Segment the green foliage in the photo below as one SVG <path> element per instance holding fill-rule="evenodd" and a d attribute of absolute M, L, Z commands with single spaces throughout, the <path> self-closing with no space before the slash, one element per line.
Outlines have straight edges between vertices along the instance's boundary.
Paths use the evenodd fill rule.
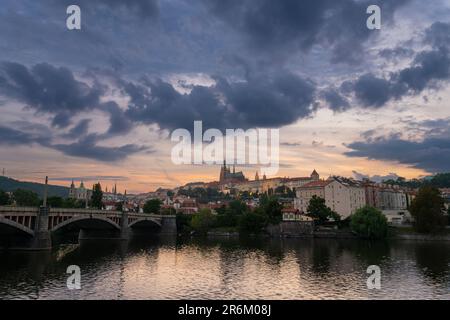
<path fill-rule="evenodd" d="M 56 196 L 52 196 L 47 199 L 47 204 L 49 207 L 56 208 L 63 208 L 64 206 L 64 199 L 61 197 Z"/>
<path fill-rule="evenodd" d="M 266 200 L 262 206 L 262 208 L 264 212 L 268 219 L 268 222 L 272 224 L 278 224 L 281 222 L 282 218 L 282 211 L 281 213 L 282 207 L 281 205 L 276 198 L 272 197 L 271 197 Z"/>
<path fill-rule="evenodd" d="M 0 205 L 9 205 L 11 204 L 11 200 L 9 194 L 8 194 L 2 190 L 0 190 Z"/>
<path fill-rule="evenodd" d="M 275 190 L 275 194 L 285 197 L 290 198 L 294 198 L 296 197 L 295 192 L 288 187 L 286 186 L 278 186 Z"/>
<path fill-rule="evenodd" d="M 144 213 L 153 214 L 160 214 L 161 207 L 162 203 L 162 201 L 158 199 L 151 199 L 146 202 L 143 208 Z"/>
<path fill-rule="evenodd" d="M 37 194 L 29 190 L 17 189 L 17 190 L 13 192 L 13 197 L 15 201 L 18 206 L 26 206 L 35 207 L 39 206 L 40 202 L 40 200 Z"/>
<path fill-rule="evenodd" d="M 419 188 L 423 187 L 428 186 L 439 188 L 450 188 L 450 173 L 440 173 L 430 178 L 418 179 L 407 180 L 403 177 L 399 177 L 396 179 L 391 179 L 383 181 L 384 183 L 393 185 L 397 185 L 405 187 L 414 188 Z"/>
<path fill-rule="evenodd" d="M 310 199 L 310 201 L 307 210 L 308 215 L 315 219 L 320 224 L 322 224 L 326 222 L 330 219 L 332 219 L 336 221 L 340 221 L 340 216 L 330 208 L 326 206 L 326 201 L 322 198 L 315 195 Z"/>
<path fill-rule="evenodd" d="M 366 206 L 366 207 L 358 209 L 350 218 L 350 226 L 353 232 L 360 236 L 365 238 L 378 239 L 385 238 L 387 234 L 388 229 L 388 225 L 386 217 L 382 213 L 381 211 L 375 208 Z"/>
<path fill-rule="evenodd" d="M 124 203 L 121 201 L 117 202 L 116 201 L 115 207 L 115 211 L 123 211 L 123 207 Z"/>
<path fill-rule="evenodd" d="M 267 225 L 268 219 L 267 215 L 265 213 L 262 208 L 258 208 L 253 211 L 249 211 L 242 215 L 239 220 L 239 230 L 244 232 L 257 234 L 262 232 L 266 225 Z"/>
<path fill-rule="evenodd" d="M 435 233 L 441 231 L 447 223 L 447 219 L 444 213 L 445 212 L 444 201 L 438 189 L 430 186 L 427 186 L 420 189 L 416 197 L 412 202 L 410 208 L 410 212 L 414 219 L 414 227 L 417 232 L 424 233 Z"/>
<path fill-rule="evenodd" d="M 234 200 L 229 203 L 228 207 L 222 207 L 217 210 L 218 215 L 217 216 L 217 227 L 234 227 L 238 225 L 239 220 L 242 215 L 248 211 L 247 205 L 243 202 L 239 200 Z"/>
<path fill-rule="evenodd" d="M 176 194 L 172 191 L 170 190 L 168 191 L 167 192 L 167 196 L 171 198 Z"/>
<path fill-rule="evenodd" d="M 76 209 L 80 208 L 84 208 L 85 206 L 85 202 L 83 201 L 78 200 L 71 198 L 67 198 L 69 199 L 65 199 L 63 203 L 63 208 L 76 208 Z"/>
<path fill-rule="evenodd" d="M 196 198 L 198 203 L 203 203 L 203 204 L 211 202 L 220 200 L 229 199 L 229 196 L 227 196 L 220 192 L 216 189 L 212 188 L 195 188 L 193 189 L 191 188 L 187 189 L 180 189 L 177 194 L 180 196 L 186 196 L 192 198 Z"/>
<path fill-rule="evenodd" d="M 192 219 L 190 224 L 192 228 L 192 229 L 201 234 L 206 234 L 210 229 L 216 225 L 216 218 L 211 212 L 211 210 L 207 209 L 201 209 L 201 210 L 192 216 Z"/>
<path fill-rule="evenodd" d="M 100 183 L 96 183 L 98 184 L 94 184 L 91 199 L 91 206 L 100 210 L 103 208 L 103 203 L 102 198 L 103 200 L 103 194 L 102 189 Z"/>
<path fill-rule="evenodd" d="M 43 197 L 44 189 L 44 184 L 40 183 L 28 182 L 20 181 L 5 177 L 0 176 L 0 189 L 6 192 L 13 192 L 18 189 L 27 190 L 35 192 L 41 198 Z M 47 193 L 49 197 L 52 196 L 67 197 L 69 192 L 69 188 L 65 187 L 52 185 L 47 185 Z"/>

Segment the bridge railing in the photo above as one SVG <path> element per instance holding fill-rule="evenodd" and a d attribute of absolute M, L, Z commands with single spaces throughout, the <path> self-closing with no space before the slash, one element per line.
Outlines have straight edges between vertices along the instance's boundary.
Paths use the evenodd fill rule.
<path fill-rule="evenodd" d="M 59 214 L 57 213 L 66 214 L 98 214 L 119 215 L 123 213 L 119 211 L 98 210 L 89 209 L 85 209 L 79 208 L 81 209 L 67 208 L 51 208 L 50 211 L 53 214 Z"/>
<path fill-rule="evenodd" d="M 110 215 L 114 215 L 118 216 L 123 215 L 121 211 L 98 210 L 78 208 L 80 209 L 70 208 L 50 208 L 50 214 L 61 214 L 66 215 L 75 214 L 79 215 L 80 214 Z M 30 214 L 34 215 L 38 213 L 39 208 L 35 207 L 26 207 L 4 206 L 0 206 L 0 214 Z M 128 212 L 129 217 L 144 218 L 152 217 L 155 218 L 174 218 L 174 215 L 164 215 L 150 214 L 142 213 Z"/>
<path fill-rule="evenodd" d="M 0 206 L 0 214 L 5 214 L 14 213 L 18 214 L 22 213 L 26 213 L 37 214 L 39 210 L 39 208 L 35 207 L 22 207 L 4 206 Z"/>

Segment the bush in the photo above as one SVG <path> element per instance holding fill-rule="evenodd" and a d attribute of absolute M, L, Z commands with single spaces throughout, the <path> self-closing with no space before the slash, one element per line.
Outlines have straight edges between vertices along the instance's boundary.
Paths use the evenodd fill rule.
<path fill-rule="evenodd" d="M 387 234 L 388 230 L 388 226 L 387 219 L 382 213 L 382 212 L 375 208 L 366 206 L 366 207 L 359 209 L 351 216 L 350 225 L 353 232 L 362 237 L 367 238 L 385 238 Z"/>
<path fill-rule="evenodd" d="M 176 216 L 177 231 L 180 233 L 186 233 L 191 231 L 191 226 L 190 226 L 192 218 L 192 215 L 183 214 L 181 213 L 177 213 Z"/>
<path fill-rule="evenodd" d="M 211 210 L 207 209 L 202 209 L 197 213 L 192 216 L 191 225 L 192 229 L 197 232 L 201 234 L 206 234 L 211 228 L 215 226 L 216 221 L 216 217 L 211 213 Z"/>
<path fill-rule="evenodd" d="M 251 233 L 255 233 L 255 234 L 259 233 L 264 229 L 267 224 L 268 220 L 267 216 L 262 209 L 255 209 L 257 210 L 247 212 L 240 217 L 239 222 L 239 230 L 245 232 Z"/>
<path fill-rule="evenodd" d="M 40 200 L 37 194 L 28 190 L 18 189 L 12 193 L 15 201 L 18 206 L 23 206 L 36 207 L 40 205 Z"/>
<path fill-rule="evenodd" d="M 7 193 L 2 190 L 0 190 L 0 205 L 9 205 L 11 204 L 11 200 L 9 194 Z"/>
<path fill-rule="evenodd" d="M 144 213 L 153 214 L 159 214 L 160 212 L 162 201 L 158 199 L 151 199 L 146 202 L 143 208 Z"/>

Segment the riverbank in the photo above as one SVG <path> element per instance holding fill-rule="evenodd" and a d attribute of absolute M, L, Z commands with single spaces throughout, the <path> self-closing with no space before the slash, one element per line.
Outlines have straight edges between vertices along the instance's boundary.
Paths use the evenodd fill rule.
<path fill-rule="evenodd" d="M 260 237 L 277 238 L 306 238 L 329 239 L 354 239 L 356 240 L 361 239 L 348 229 L 336 229 L 308 230 L 305 232 L 292 232 L 292 228 L 288 229 L 278 226 L 269 226 L 266 233 L 259 234 Z M 411 228 L 405 228 L 391 227 L 387 239 L 390 240 L 437 241 L 446 241 L 450 242 L 450 233 L 447 229 L 444 233 L 434 235 L 428 234 L 421 234 L 416 232 Z M 238 231 L 237 228 L 220 228 L 211 230 L 207 233 L 207 237 L 215 238 L 214 237 L 238 238 L 242 235 L 248 236 L 247 234 L 243 234 Z M 285 231 L 289 229 L 289 233 Z"/>

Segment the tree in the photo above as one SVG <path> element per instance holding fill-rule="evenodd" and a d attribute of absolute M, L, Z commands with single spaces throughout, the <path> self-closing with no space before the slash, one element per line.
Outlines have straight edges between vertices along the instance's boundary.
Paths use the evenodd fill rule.
<path fill-rule="evenodd" d="M 72 198 L 67 198 L 69 199 L 65 199 L 62 206 L 64 208 L 84 208 L 85 206 L 85 205 L 84 201 L 77 200 Z"/>
<path fill-rule="evenodd" d="M 440 192 L 437 188 L 429 186 L 424 187 L 420 188 L 416 197 L 412 202 L 410 208 L 411 215 L 414 219 L 414 227 L 417 232 L 424 233 L 435 233 L 440 231 L 448 223 L 444 213 L 445 211 L 444 200 L 441 196 Z"/>
<path fill-rule="evenodd" d="M 210 209 L 205 208 L 196 213 L 192 216 L 191 225 L 192 229 L 201 234 L 206 234 L 215 224 L 216 220 L 214 215 L 212 214 Z"/>
<path fill-rule="evenodd" d="M 91 199 L 91 203 L 92 207 L 96 208 L 100 210 L 103 209 L 103 194 L 102 189 L 100 183 L 96 183 L 98 184 L 94 184 Z"/>
<path fill-rule="evenodd" d="M 350 218 L 350 226 L 353 232 L 362 237 L 367 238 L 378 239 L 386 237 L 388 228 L 387 218 L 383 215 L 381 211 L 377 209 L 372 207 L 367 206 L 357 210 Z"/>
<path fill-rule="evenodd" d="M 176 213 L 176 217 L 177 231 L 180 233 L 187 233 L 191 231 L 191 225 L 192 215 L 185 214 L 181 213 Z"/>
<path fill-rule="evenodd" d="M 47 205 L 54 208 L 63 208 L 64 206 L 64 199 L 61 197 L 56 196 L 52 196 L 47 199 Z"/>
<path fill-rule="evenodd" d="M 308 215 L 317 220 L 319 224 L 322 224 L 326 222 L 330 219 L 332 219 L 336 221 L 340 221 L 340 216 L 330 208 L 326 206 L 326 201 L 322 198 L 315 195 L 310 199 L 310 201 L 307 210 Z"/>
<path fill-rule="evenodd" d="M 217 225 L 221 227 L 234 227 L 238 225 L 239 219 L 242 215 L 248 211 L 247 205 L 243 202 L 239 200 L 234 200 L 229 203 L 227 208 L 223 206 L 217 210 Z"/>
<path fill-rule="evenodd" d="M 239 220 L 239 229 L 245 232 L 258 234 L 264 229 L 268 222 L 268 218 L 264 211 L 260 208 L 258 208 L 253 211 L 249 211 L 242 215 Z"/>
<path fill-rule="evenodd" d="M 121 201 L 117 202 L 115 204 L 115 211 L 123 211 L 123 204 L 125 204 Z"/>
<path fill-rule="evenodd" d="M 167 192 L 167 196 L 171 198 L 175 195 L 173 191 L 169 190 Z"/>
<path fill-rule="evenodd" d="M 11 200 L 9 194 L 7 193 L 2 190 L 0 190 L 0 205 L 7 205 L 11 204 Z"/>
<path fill-rule="evenodd" d="M 29 207 L 39 206 L 40 202 L 39 198 L 37 194 L 28 190 L 18 189 L 13 192 L 13 196 L 15 201 L 18 206 L 31 206 Z"/>
<path fill-rule="evenodd" d="M 281 222 L 282 218 L 282 211 L 281 213 L 282 208 L 277 199 L 273 197 L 272 197 L 268 199 L 268 201 L 264 204 L 263 209 L 268 218 L 268 222 L 272 224 L 278 224 Z"/>
<path fill-rule="evenodd" d="M 171 208 L 167 208 L 163 209 L 160 211 L 162 215 L 176 215 L 176 210 L 174 208 L 170 207 Z"/>
<path fill-rule="evenodd" d="M 157 199 L 151 199 L 146 202 L 143 208 L 144 212 L 144 213 L 153 214 L 159 214 L 160 212 L 161 207 L 162 203 L 161 200 Z"/>

